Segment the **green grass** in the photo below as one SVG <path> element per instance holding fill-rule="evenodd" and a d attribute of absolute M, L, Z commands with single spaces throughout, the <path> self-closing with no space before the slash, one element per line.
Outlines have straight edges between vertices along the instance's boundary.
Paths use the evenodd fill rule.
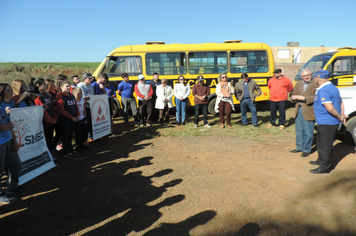
<path fill-rule="evenodd" d="M 0 63 L 0 68 L 12 68 L 15 64 L 18 66 L 24 66 L 22 67 L 29 66 L 37 67 L 40 66 L 46 66 L 50 65 L 55 66 L 69 67 L 82 68 L 92 68 L 96 69 L 100 64 L 102 62 L 13 62 L 9 63 Z"/>

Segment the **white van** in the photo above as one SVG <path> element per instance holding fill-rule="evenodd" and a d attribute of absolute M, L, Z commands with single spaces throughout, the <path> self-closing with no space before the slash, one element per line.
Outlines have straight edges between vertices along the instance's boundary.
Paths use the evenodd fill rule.
<path fill-rule="evenodd" d="M 345 110 L 345 114 L 349 116 L 349 117 L 345 125 L 344 132 L 345 138 L 346 136 L 347 141 L 356 146 L 356 89 L 355 85 L 350 87 L 339 87 L 340 94 L 344 104 Z"/>

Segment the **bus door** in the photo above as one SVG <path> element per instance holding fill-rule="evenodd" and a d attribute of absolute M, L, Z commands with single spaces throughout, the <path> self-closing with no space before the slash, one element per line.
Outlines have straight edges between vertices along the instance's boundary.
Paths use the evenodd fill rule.
<path fill-rule="evenodd" d="M 330 73 L 330 78 L 332 83 L 336 86 L 351 86 L 356 85 L 356 57 L 354 56 L 346 56 L 342 57 L 338 57 L 333 60 L 331 64 L 328 65 L 328 70 Z"/>

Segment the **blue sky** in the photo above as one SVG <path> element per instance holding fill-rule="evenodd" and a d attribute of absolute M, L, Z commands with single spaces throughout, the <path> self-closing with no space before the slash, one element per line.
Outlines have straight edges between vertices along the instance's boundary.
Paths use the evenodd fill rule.
<path fill-rule="evenodd" d="M 241 39 L 245 42 L 262 42 L 272 46 L 286 46 L 286 42 L 300 42 L 301 47 L 315 47 L 323 45 L 327 47 L 356 46 L 355 0 L 345 0 L 333 1 L 329 0 L 271 1 L 260 0 L 238 1 L 214 1 L 210 0 L 202 1 L 187 0 L 173 1 L 162 0 L 140 1 L 118 1 L 110 0 L 100 1 L 64 0 L 60 1 L 36 0 L 20 0 L 12 1 L 0 0 L 0 62 L 101 62 L 106 55 L 116 47 L 133 44 L 143 44 L 147 41 L 164 41 L 168 43 L 200 43 L 211 42 L 220 43 L 226 40 Z"/>

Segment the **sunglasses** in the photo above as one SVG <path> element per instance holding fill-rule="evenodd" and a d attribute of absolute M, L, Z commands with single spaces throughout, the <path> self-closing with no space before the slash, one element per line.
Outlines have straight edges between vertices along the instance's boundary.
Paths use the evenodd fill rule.
<path fill-rule="evenodd" d="M 222 76 L 221 78 L 228 78 L 226 76 Z"/>

